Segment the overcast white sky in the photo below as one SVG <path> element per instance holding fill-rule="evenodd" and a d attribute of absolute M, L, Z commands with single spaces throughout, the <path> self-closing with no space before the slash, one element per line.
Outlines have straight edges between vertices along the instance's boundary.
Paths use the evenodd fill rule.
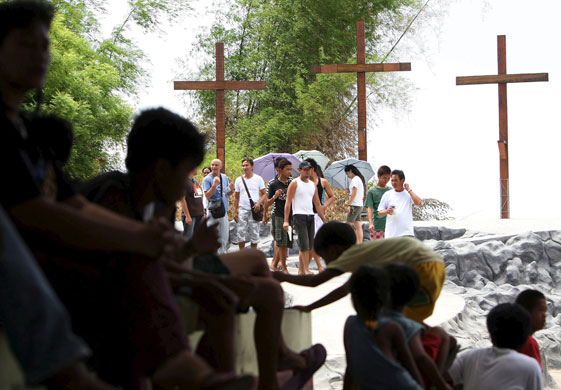
<path fill-rule="evenodd" d="M 559 118 L 561 95 L 560 68 L 561 0 L 456 0 L 450 2 L 437 35 L 433 29 L 425 29 L 415 36 L 406 36 L 402 44 L 404 48 L 421 42 L 424 48 L 421 54 L 400 53 L 399 61 L 412 63 L 412 71 L 402 74 L 414 84 L 415 90 L 408 111 L 384 111 L 379 120 L 369 122 L 369 161 L 376 167 L 382 164 L 405 171 L 407 180 L 421 197 L 431 197 L 450 203 L 457 219 L 499 219 L 498 94 L 496 85 L 455 86 L 455 76 L 497 74 L 497 35 L 504 34 L 507 38 L 507 73 L 549 73 L 549 82 L 509 84 L 508 96 L 511 218 L 557 218 L 561 221 L 561 183 L 558 170 L 561 165 L 561 136 Z M 135 104 L 138 109 L 161 105 L 184 115 L 189 112 L 180 98 L 181 93 L 173 90 L 172 80 L 177 68 L 176 58 L 190 52 L 197 32 L 212 22 L 206 2 L 194 2 L 192 15 L 159 36 L 141 37 L 142 46 L 150 55 L 151 84 L 143 91 Z M 191 72 L 202 63 L 201 59 L 192 59 Z M 108 17 L 120 20 L 118 11 Z"/>

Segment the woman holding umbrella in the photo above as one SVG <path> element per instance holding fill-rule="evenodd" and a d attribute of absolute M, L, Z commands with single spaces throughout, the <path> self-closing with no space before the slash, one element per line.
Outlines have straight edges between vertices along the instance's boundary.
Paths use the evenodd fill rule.
<path fill-rule="evenodd" d="M 350 198 L 348 204 L 348 213 L 346 222 L 352 226 L 354 226 L 357 239 L 357 243 L 361 243 L 363 240 L 363 233 L 360 218 L 364 203 L 366 191 L 365 179 L 358 169 L 353 165 L 347 165 L 344 169 L 347 176 L 351 181 L 349 185 Z"/>

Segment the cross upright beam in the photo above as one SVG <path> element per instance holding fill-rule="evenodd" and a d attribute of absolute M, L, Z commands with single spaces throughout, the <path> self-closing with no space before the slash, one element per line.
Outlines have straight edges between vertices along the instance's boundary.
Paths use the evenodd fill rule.
<path fill-rule="evenodd" d="M 461 76 L 456 78 L 456 85 L 464 85 L 487 84 L 495 83 L 498 84 L 499 116 L 499 138 L 498 142 L 499 152 L 500 180 L 500 196 L 501 218 L 506 219 L 510 218 L 509 185 L 508 134 L 507 87 L 508 82 L 509 83 L 548 81 L 548 73 L 511 74 L 507 74 L 506 65 L 506 37 L 500 34 L 497 38 L 498 75 L 472 76 Z"/>
<path fill-rule="evenodd" d="M 356 40 L 357 50 L 357 64 L 339 64 L 317 65 L 312 65 L 311 72 L 315 74 L 326 73 L 357 73 L 357 96 L 358 128 L 358 158 L 367 162 L 367 141 L 366 132 L 367 128 L 366 105 L 366 72 L 380 72 L 411 71 L 411 63 L 384 63 L 366 64 L 365 41 L 365 30 L 364 21 L 358 21 L 356 26 L 357 30 Z"/>
<path fill-rule="evenodd" d="M 225 90 L 262 90 L 266 89 L 266 83 L 263 81 L 224 81 L 224 45 L 221 41 L 215 44 L 216 58 L 216 81 L 174 81 L 174 90 L 216 90 L 216 138 L 217 158 L 221 160 L 223 164 L 223 172 L 225 168 Z"/>

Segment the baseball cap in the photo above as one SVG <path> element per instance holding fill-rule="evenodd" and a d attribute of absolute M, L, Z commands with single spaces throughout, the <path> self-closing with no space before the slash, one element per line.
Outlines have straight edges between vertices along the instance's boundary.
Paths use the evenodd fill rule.
<path fill-rule="evenodd" d="M 310 163 L 306 161 L 302 161 L 299 166 L 299 169 L 308 169 L 312 168 L 312 165 Z"/>

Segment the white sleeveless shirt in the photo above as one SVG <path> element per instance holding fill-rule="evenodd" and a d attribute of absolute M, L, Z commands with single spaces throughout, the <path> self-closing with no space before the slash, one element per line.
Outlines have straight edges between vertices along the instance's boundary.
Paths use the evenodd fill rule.
<path fill-rule="evenodd" d="M 292 203 L 292 209 L 293 215 L 314 215 L 313 206 L 313 197 L 316 190 L 316 186 L 313 181 L 303 182 L 298 176 L 297 181 L 297 186 Z"/>

